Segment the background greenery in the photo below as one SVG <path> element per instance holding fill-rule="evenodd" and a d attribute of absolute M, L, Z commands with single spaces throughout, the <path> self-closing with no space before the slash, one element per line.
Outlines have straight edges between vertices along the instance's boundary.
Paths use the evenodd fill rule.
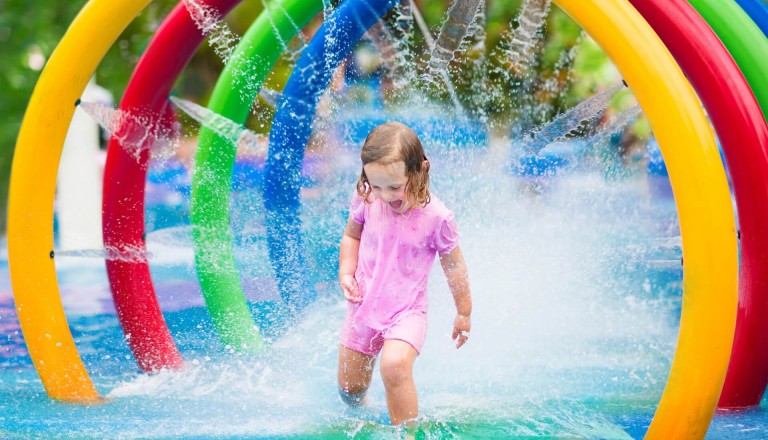
<path fill-rule="evenodd" d="M 28 100 L 39 76 L 43 61 L 49 57 L 79 10 L 85 5 L 85 0 L 0 0 L 0 89 L 3 95 L 0 103 L 0 236 L 5 234 L 8 184 L 14 145 Z M 138 59 L 165 15 L 178 3 L 172 0 L 156 0 L 133 22 L 112 47 L 96 72 L 96 83 L 110 90 L 117 103 Z M 582 55 L 573 61 L 575 70 L 599 72 L 611 64 L 599 48 L 580 39 L 580 29 L 561 12 L 553 7 L 543 38 L 542 56 L 535 66 L 535 76 L 541 84 L 564 72 L 558 66 L 562 53 L 577 44 L 583 45 Z M 221 60 L 208 45 L 203 44 L 180 79 L 177 88 L 177 93 L 204 103 L 223 67 Z M 561 87 L 569 91 L 564 94 L 546 94 L 535 87 L 528 91 L 536 95 L 537 101 L 546 101 L 551 104 L 538 119 L 546 119 L 594 90 L 601 80 L 599 75 L 577 76 L 578 82 L 562 81 Z M 514 18 L 520 8 L 520 0 L 487 0 L 487 48 L 492 48 L 498 43 L 505 29 L 516 26 Z M 246 0 L 226 17 L 228 27 L 242 35 L 262 8 L 262 1 Z M 422 0 L 417 3 L 431 29 L 437 33 L 450 0 Z M 507 94 L 491 107 L 498 110 L 488 117 L 514 116 L 515 94 Z M 289 63 L 285 59 L 265 86 L 278 89 L 291 69 Z M 465 77 L 463 82 L 460 69 L 455 73 L 458 88 L 468 89 L 472 87 L 472 79 Z M 416 44 L 424 45 L 423 38 L 417 38 Z M 460 65 L 464 60 L 458 59 L 456 64 Z"/>

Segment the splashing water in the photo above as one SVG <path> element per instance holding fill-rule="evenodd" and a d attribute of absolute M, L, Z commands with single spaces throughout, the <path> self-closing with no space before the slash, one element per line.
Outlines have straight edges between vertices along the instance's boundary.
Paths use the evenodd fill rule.
<path fill-rule="evenodd" d="M 612 87 L 596 94 L 556 117 L 552 121 L 537 129 L 524 135 L 527 140 L 523 145 L 523 149 L 529 154 L 535 154 L 545 147 L 553 142 L 570 138 L 580 135 L 586 131 L 588 132 L 594 124 L 602 115 L 613 96 L 625 86 L 621 84 Z"/>
<path fill-rule="evenodd" d="M 428 339 L 415 367 L 421 414 L 414 434 L 431 438 L 505 438 L 513 437 L 628 438 L 626 423 L 652 410 L 663 384 L 674 343 L 675 327 L 662 319 L 674 304 L 654 304 L 643 295 L 640 284 L 615 273 L 629 257 L 642 256 L 641 251 L 625 245 L 649 230 L 635 200 L 642 195 L 641 184 L 615 188 L 582 175 L 540 205 L 504 189 L 513 182 L 500 171 L 487 168 L 484 152 L 449 152 L 441 149 L 438 139 L 425 137 L 433 164 L 433 190 L 455 211 L 472 282 L 474 301 L 472 340 L 458 351 L 449 338 L 455 308 L 439 264 L 429 278 L 430 311 Z M 160 304 L 176 307 L 165 316 L 186 359 L 186 368 L 181 372 L 138 373 L 122 339 L 115 315 L 92 312 L 73 324 L 83 354 L 100 389 L 111 399 L 110 405 L 85 410 L 71 405 L 52 405 L 42 392 L 25 405 L 25 410 L 54 421 L 40 429 L 76 437 L 86 432 L 102 438 L 146 438 L 148 428 L 157 437 L 189 437 L 398 438 L 398 429 L 389 427 L 384 389 L 376 371 L 366 407 L 348 409 L 337 396 L 335 375 L 338 335 L 347 306 L 334 290 L 307 310 L 306 315 L 262 355 L 242 358 L 219 352 L 191 272 L 176 273 L 168 280 L 168 267 L 154 267 Z M 358 170 L 327 155 L 328 175 L 315 198 L 306 198 L 304 216 L 312 221 L 309 233 L 325 222 L 339 222 L 330 233 L 334 241 L 343 228 L 345 207 Z M 147 244 L 154 252 L 160 242 L 175 246 L 178 238 L 191 247 L 187 228 L 149 235 Z M 16 399 L 0 403 L 11 437 L 26 415 L 17 417 Z M 65 274 L 81 298 L 90 278 Z M 265 262 L 255 259 L 252 252 L 239 253 L 241 267 L 257 266 Z M 170 262 L 188 258 L 176 248 L 166 250 Z M 35 371 L 8 371 L 9 377 L 25 379 Z M 98 294 L 108 302 L 109 292 L 106 282 Z M 197 306 L 176 305 L 179 296 Z M 86 269 L 72 266 L 71 271 L 80 274 Z"/>
<path fill-rule="evenodd" d="M 405 1 L 394 6 L 394 23 L 380 19 L 365 33 L 364 38 L 372 42 L 381 55 L 381 59 L 385 74 L 391 84 L 391 91 L 397 94 L 402 93 L 409 84 L 416 79 L 416 72 L 414 68 L 412 44 L 413 40 L 413 17 L 409 0 Z"/>
<path fill-rule="evenodd" d="M 325 37 L 323 42 L 324 46 L 324 52 L 326 55 L 323 59 L 315 61 L 320 65 L 324 65 L 325 71 L 331 71 L 338 67 L 339 60 L 337 59 L 337 40 L 336 35 L 342 34 L 344 30 L 337 30 L 338 24 L 337 16 L 334 12 L 334 2 L 331 0 L 322 0 L 323 6 L 323 25 L 326 29 Z"/>
<path fill-rule="evenodd" d="M 266 137 L 258 134 L 227 118 L 215 113 L 208 109 L 192 102 L 178 97 L 170 97 L 171 101 L 179 108 L 202 125 L 227 140 L 233 145 L 255 154 L 263 154 L 267 151 Z"/>
<path fill-rule="evenodd" d="M 518 76 L 523 76 L 529 71 L 535 56 L 534 48 L 540 39 L 540 32 L 549 12 L 551 2 L 547 0 L 525 0 L 517 20 L 520 25 L 513 31 L 504 32 L 499 50 L 495 55 L 505 69 Z"/>
<path fill-rule="evenodd" d="M 633 277 L 619 274 L 627 261 L 644 260 L 626 243 L 654 228 L 642 223 L 642 184 L 611 188 L 589 176 L 577 176 L 567 188 L 547 194 L 547 204 L 520 197 L 508 188 L 516 183 L 501 167 L 488 167 L 494 150 L 446 148 L 451 139 L 424 136 L 432 163 L 432 190 L 455 211 L 461 234 L 462 246 L 470 271 L 475 305 L 471 342 L 457 352 L 449 337 L 455 307 L 438 264 L 430 277 L 430 320 L 427 344 L 415 367 L 423 418 L 418 429 L 436 438 L 486 438 L 520 436 L 627 438 L 619 411 L 643 418 L 660 395 L 674 344 L 674 324 L 662 319 L 675 308 L 674 299 L 653 303 Z M 147 425 L 136 427 L 135 419 L 147 420 L 154 435 L 213 437 L 391 437 L 398 434 L 389 425 L 383 387 L 377 373 L 370 391 L 370 404 L 362 408 L 346 408 L 337 398 L 335 376 L 338 333 L 347 307 L 333 285 L 325 298 L 309 308 L 299 324 L 273 343 L 269 352 L 256 358 L 234 359 L 219 353 L 202 305 L 181 307 L 165 316 L 188 362 L 186 370 L 153 375 L 137 374 L 113 316 L 89 316 L 81 325 L 92 329 L 81 342 L 88 363 L 95 366 L 94 377 L 114 402 L 83 417 L 67 408 L 65 433 L 87 431 L 102 437 L 146 437 Z M 310 264 L 318 266 L 333 258 L 359 164 L 328 153 L 315 179 L 319 183 L 302 194 L 305 233 L 323 235 L 307 241 Z M 234 143 L 258 143 L 257 134 L 192 102 L 172 97 L 173 103 L 203 125 Z M 163 242 L 169 264 L 192 257 L 188 228 L 148 236 L 148 247 Z M 201 303 L 192 271 L 155 278 L 161 302 L 182 291 Z M 239 267 L 269 267 L 261 228 L 253 227 L 253 237 L 241 240 L 259 251 L 237 253 Z M 257 224 L 255 202 L 241 208 L 234 202 L 235 215 Z M 32 406 L 45 414 L 52 406 L 46 401 Z M 272 281 L 258 281 L 251 284 L 267 292 Z M 277 92 L 266 90 L 276 104 L 281 98 Z M 167 267 L 154 267 L 155 274 L 171 272 Z M 170 248 L 181 241 L 187 249 Z M 250 200 L 260 200 L 256 189 Z M 632 203 L 619 202 L 625 195 Z"/>
<path fill-rule="evenodd" d="M 382 20 L 378 20 L 366 33 L 364 37 L 371 41 L 379 51 L 383 63 L 393 80 L 402 82 L 396 85 L 400 87 L 407 77 L 404 55 L 386 24 Z"/>
<path fill-rule="evenodd" d="M 578 45 L 583 39 L 584 33 L 582 32 L 576 40 L 577 41 L 573 46 L 562 52 L 554 66 L 552 74 L 544 80 L 541 89 L 552 94 L 563 94 L 573 81 L 573 68 L 576 58 Z"/>
<path fill-rule="evenodd" d="M 395 5 L 395 28 L 397 32 L 398 39 L 408 42 L 411 42 L 413 37 L 413 23 L 414 19 L 413 14 L 413 5 L 410 0 L 406 0 Z"/>
<path fill-rule="evenodd" d="M 485 30 L 487 17 L 485 4 L 483 0 L 478 7 L 477 13 L 459 49 L 459 53 L 463 56 L 461 69 L 448 66 L 453 75 L 465 78 L 463 85 L 470 92 L 468 97 L 465 92 L 462 97 L 463 102 L 468 102 L 468 113 L 484 123 L 488 123 L 489 109 L 495 106 L 491 102 L 494 94 L 489 92 L 490 78 L 489 74 L 486 41 L 487 35 Z"/>
<path fill-rule="evenodd" d="M 593 136 L 589 138 L 587 142 L 593 145 L 603 142 L 612 135 L 624 129 L 636 119 L 642 115 L 642 110 L 639 105 L 635 105 L 625 110 L 624 110 L 616 116 L 611 119 L 608 123 L 597 131 Z"/>
<path fill-rule="evenodd" d="M 172 157 L 175 153 L 178 142 L 177 130 L 160 123 L 158 117 L 154 115 L 138 115 L 126 110 L 118 110 L 101 103 L 80 102 L 79 106 L 105 130 L 114 138 L 119 141 L 120 146 L 132 157 L 141 163 L 143 155 L 149 154 L 151 158 L 160 159 Z"/>
<path fill-rule="evenodd" d="M 308 44 L 308 40 L 303 34 L 299 26 L 295 22 L 291 16 L 283 7 L 281 2 L 268 2 L 265 0 L 261 1 L 264 11 L 268 12 L 268 17 L 274 33 L 278 38 L 284 53 L 287 54 L 287 58 L 292 61 L 296 61 Z M 289 41 L 285 41 L 282 37 L 282 34 L 279 30 L 273 18 L 273 12 L 277 7 L 280 10 L 290 23 L 298 40 L 298 47 L 292 46 Z M 324 7 L 330 7 L 325 2 Z"/>
<path fill-rule="evenodd" d="M 214 8 L 197 0 L 184 0 L 185 5 L 196 25 L 208 38 L 208 43 L 224 64 L 228 64 L 233 76 L 234 87 L 239 91 L 241 100 L 245 102 L 251 98 L 260 85 L 252 80 L 253 74 L 264 61 L 256 54 L 249 58 L 245 55 L 251 52 L 248 47 L 240 47 L 240 36 L 233 32 L 222 20 L 222 14 Z M 279 39 L 283 49 L 292 54 L 291 59 L 296 59 L 306 45 L 306 40 L 302 35 L 298 27 L 282 7 L 280 9 L 293 26 L 301 42 L 298 48 L 291 48 L 289 42 Z M 271 12 L 268 16 L 276 36 L 282 35 L 277 30 Z M 274 6 L 263 1 L 266 12 L 274 10 Z"/>
<path fill-rule="evenodd" d="M 277 108 L 278 101 L 283 96 L 281 92 L 268 88 L 262 87 L 259 92 L 260 97 L 272 108 Z"/>
<path fill-rule="evenodd" d="M 240 39 L 238 35 L 231 31 L 227 25 L 222 22 L 222 14 L 210 5 L 203 4 L 196 0 L 182 0 L 195 24 L 208 38 L 209 44 L 225 64 L 229 62 L 233 52 Z"/>
<path fill-rule="evenodd" d="M 400 90 L 406 88 L 409 83 L 414 83 L 416 76 L 413 60 L 413 50 L 412 50 L 414 35 L 414 23 L 413 6 L 410 0 L 399 2 L 394 8 L 394 24 L 392 24 L 390 32 L 393 38 L 392 44 L 395 53 L 390 73 L 394 88 Z"/>
<path fill-rule="evenodd" d="M 468 28 L 467 35 L 462 41 L 468 43 L 468 50 L 485 53 L 486 49 L 485 42 L 487 35 L 485 30 L 487 18 L 485 1 L 481 1 L 476 12 L 475 17 Z M 461 49 L 463 48 L 463 43 Z"/>
<path fill-rule="evenodd" d="M 481 0 L 470 0 L 462 1 L 456 0 L 448 11 L 442 27 L 435 43 L 431 50 L 428 69 L 434 72 L 438 72 L 446 70 L 448 64 L 454 57 L 454 52 L 458 50 L 467 34 L 471 24 L 475 21 Z"/>
<path fill-rule="evenodd" d="M 409 2 L 410 6 L 409 10 L 413 19 L 414 20 L 427 44 L 427 48 L 431 50 L 435 45 L 435 41 L 421 13 L 416 4 Z"/>
<path fill-rule="evenodd" d="M 103 258 L 112 261 L 117 261 L 137 263 L 145 263 L 153 256 L 142 246 L 126 246 L 124 245 L 120 247 L 114 246 L 107 246 L 103 249 L 76 249 L 56 250 L 54 254 L 58 257 L 98 258 Z"/>
<path fill-rule="evenodd" d="M 488 70 L 493 73 L 486 90 L 482 95 L 488 100 L 504 103 L 511 99 L 511 108 L 515 113 L 517 130 L 526 130 L 548 119 L 547 115 L 552 109 L 551 104 L 545 100 L 535 99 L 539 91 L 545 91 L 545 95 L 552 95 L 549 89 L 555 90 L 555 94 L 563 89 L 561 81 L 568 83 L 569 71 L 564 75 L 556 73 L 540 77 L 536 68 L 541 60 L 538 56 L 545 47 L 542 30 L 550 11 L 550 1 L 526 0 L 522 4 L 516 19 L 510 21 L 506 30 L 502 32 L 500 42 L 491 51 L 488 61 Z"/>
<path fill-rule="evenodd" d="M 419 78 L 426 88 L 435 88 L 439 91 L 445 88 L 456 112 L 460 115 L 464 115 L 464 110 L 460 102 L 455 88 L 447 70 L 435 70 L 428 69 L 421 74 Z M 411 3 L 411 11 L 422 35 L 427 44 L 427 48 L 432 52 L 437 44 L 431 33 L 427 24 L 415 4 Z"/>

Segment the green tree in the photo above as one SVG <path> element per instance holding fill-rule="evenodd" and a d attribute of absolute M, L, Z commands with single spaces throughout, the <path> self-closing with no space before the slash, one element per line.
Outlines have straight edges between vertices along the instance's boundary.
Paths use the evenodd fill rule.
<path fill-rule="evenodd" d="M 41 64 L 51 53 L 80 8 L 84 2 L 80 1 L 67 2 L 47 1 L 0 0 L 0 50 L 3 66 L 0 72 L 0 87 L 3 91 L 3 97 L 0 101 L 0 116 L 4 120 L 0 127 L 0 235 L 4 235 L 6 228 L 6 213 L 9 177 L 15 142 L 27 103 L 40 73 Z"/>
<path fill-rule="evenodd" d="M 49 58 L 86 0 L 63 1 L 51 0 L 0 0 L 0 58 L 4 62 L 0 72 L 0 88 L 3 92 L 3 97 L 0 101 L 0 116 L 4 122 L 0 126 L 0 237 L 6 232 L 8 186 L 13 154 L 18 133 L 28 102 L 45 62 Z M 127 28 L 108 52 L 96 72 L 97 83 L 110 90 L 117 101 L 120 97 L 141 54 L 164 17 L 178 2 L 174 0 L 155 0 Z M 179 84 L 188 91 L 195 90 L 194 96 L 206 97 L 221 70 L 222 62 L 207 45 L 203 45 L 192 61 L 189 70 Z M 229 25 L 236 33 L 242 33 L 262 8 L 261 2 L 244 2 L 226 17 Z"/>

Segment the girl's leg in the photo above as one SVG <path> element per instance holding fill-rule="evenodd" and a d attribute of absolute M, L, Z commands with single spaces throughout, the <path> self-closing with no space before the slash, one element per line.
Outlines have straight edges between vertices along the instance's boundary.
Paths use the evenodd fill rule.
<path fill-rule="evenodd" d="M 418 399 L 416 387 L 413 378 L 413 366 L 418 353 L 412 345 L 401 340 L 393 339 L 387 339 L 384 344 L 381 354 L 381 362 L 380 371 L 386 392 L 386 397 L 390 418 L 392 425 L 397 426 L 408 420 L 418 416 Z"/>
<path fill-rule="evenodd" d="M 343 401 L 350 405 L 360 405 L 364 398 L 371 382 L 375 358 L 371 356 L 361 353 L 339 344 L 338 380 L 339 391 Z"/>

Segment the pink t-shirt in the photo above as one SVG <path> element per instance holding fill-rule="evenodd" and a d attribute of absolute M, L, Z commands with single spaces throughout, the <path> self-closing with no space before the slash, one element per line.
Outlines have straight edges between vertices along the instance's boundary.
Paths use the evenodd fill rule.
<path fill-rule="evenodd" d="M 355 275 L 363 301 L 356 307 L 355 320 L 373 329 L 384 330 L 403 316 L 413 313 L 426 313 L 428 304 L 426 291 L 428 276 L 437 253 L 446 254 L 457 246 L 459 238 L 453 214 L 433 193 L 431 200 L 424 208 L 413 209 L 401 214 L 394 211 L 380 199 L 369 196 L 370 204 L 364 202 L 363 198 L 356 193 L 351 201 L 350 216 L 354 222 L 363 225 L 357 267 Z"/>

